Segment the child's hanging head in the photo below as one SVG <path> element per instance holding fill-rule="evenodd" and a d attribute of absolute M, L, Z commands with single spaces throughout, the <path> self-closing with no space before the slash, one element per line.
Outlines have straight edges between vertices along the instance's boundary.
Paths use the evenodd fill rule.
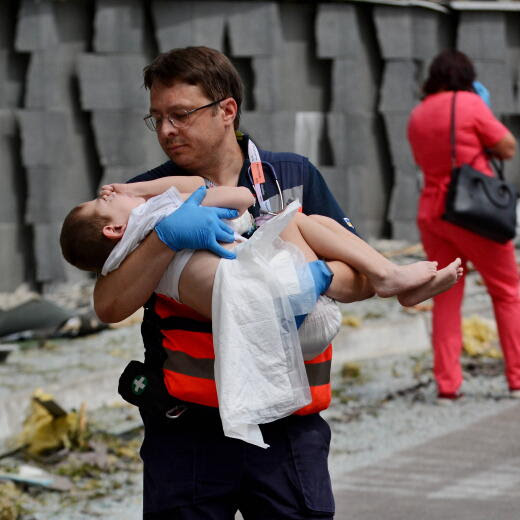
<path fill-rule="evenodd" d="M 99 215 L 84 203 L 72 209 L 66 217 L 63 223 L 60 236 L 60 243 L 63 257 L 70 263 L 81 270 L 100 272 L 105 262 L 117 241 L 107 237 L 103 233 L 104 227 L 110 224 L 110 217 L 106 215 Z"/>
<path fill-rule="evenodd" d="M 63 223 L 60 238 L 60 243 L 63 255 L 66 260 L 77 268 L 88 271 L 101 272 L 103 266 L 110 253 L 122 236 L 126 228 L 131 211 L 144 202 L 143 198 L 116 193 L 108 196 L 99 198 L 83 203 L 76 207 L 68 214 Z"/>

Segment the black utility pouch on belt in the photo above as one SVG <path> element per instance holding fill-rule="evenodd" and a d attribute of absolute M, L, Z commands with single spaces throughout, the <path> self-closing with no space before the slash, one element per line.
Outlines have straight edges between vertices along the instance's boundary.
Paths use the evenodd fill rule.
<path fill-rule="evenodd" d="M 138 407 L 147 413 L 157 418 L 162 418 L 166 420 L 176 419 L 185 412 L 188 408 L 183 402 L 176 399 L 169 394 L 164 383 L 161 372 L 150 368 L 140 361 L 132 360 L 125 368 L 119 379 L 118 391 L 124 400 Z"/>

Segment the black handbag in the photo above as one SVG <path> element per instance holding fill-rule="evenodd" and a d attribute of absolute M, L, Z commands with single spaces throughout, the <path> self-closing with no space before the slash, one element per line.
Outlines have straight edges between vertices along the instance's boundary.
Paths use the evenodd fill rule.
<path fill-rule="evenodd" d="M 452 174 L 447 194 L 445 211 L 442 218 L 454 224 L 497 242 L 504 243 L 516 236 L 516 205 L 518 194 L 516 187 L 504 180 L 502 160 L 498 166 L 495 161 L 489 158 L 497 173 L 497 178 L 487 175 L 475 169 L 469 164 L 463 164 L 457 168 L 456 157 L 455 112 L 456 91 L 452 99 L 450 131 L 451 139 Z"/>

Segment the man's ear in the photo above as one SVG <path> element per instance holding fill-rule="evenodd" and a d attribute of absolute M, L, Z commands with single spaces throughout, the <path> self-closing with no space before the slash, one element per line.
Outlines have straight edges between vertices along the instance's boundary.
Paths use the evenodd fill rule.
<path fill-rule="evenodd" d="M 237 114 L 238 109 L 236 101 L 230 97 L 221 102 L 220 106 L 224 113 L 223 117 L 225 122 L 229 124 L 233 124 Z"/>
<path fill-rule="evenodd" d="M 112 225 L 107 225 L 103 227 L 102 232 L 105 237 L 113 240 L 117 240 L 121 239 L 123 235 L 126 228 L 126 224 L 122 225 L 118 225 L 110 224 Z"/>

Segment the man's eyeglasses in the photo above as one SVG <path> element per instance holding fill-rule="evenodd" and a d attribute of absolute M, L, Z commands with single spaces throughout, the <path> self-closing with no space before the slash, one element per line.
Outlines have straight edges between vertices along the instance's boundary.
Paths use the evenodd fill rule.
<path fill-rule="evenodd" d="M 164 119 L 165 119 L 174 127 L 180 129 L 187 127 L 189 123 L 189 118 L 191 114 L 201 110 L 215 105 L 227 98 L 223 98 L 190 110 L 184 110 L 168 114 L 165 118 L 155 116 L 151 114 L 144 117 L 147 128 L 156 133 L 161 127 Z"/>

